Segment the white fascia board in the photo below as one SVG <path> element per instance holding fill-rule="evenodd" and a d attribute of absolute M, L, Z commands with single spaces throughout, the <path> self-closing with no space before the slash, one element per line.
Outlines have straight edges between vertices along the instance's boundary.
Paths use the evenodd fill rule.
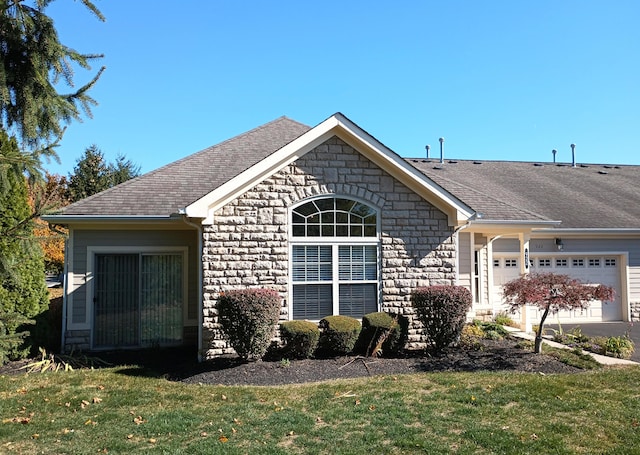
<path fill-rule="evenodd" d="M 494 234 L 507 235 L 521 233 L 530 233 L 545 228 L 549 228 L 553 226 L 557 226 L 560 222 L 543 220 L 537 221 L 515 220 L 474 220 L 469 222 L 465 229 L 466 231 L 487 234 Z"/>
<path fill-rule="evenodd" d="M 174 219 L 180 219 L 182 218 L 168 215 L 89 215 L 43 215 L 41 218 L 45 221 L 57 224 L 62 224 L 82 222 L 130 222 L 153 221 L 166 221 Z"/>
<path fill-rule="evenodd" d="M 343 132 L 337 136 L 354 146 L 361 153 L 408 187 L 446 213 L 450 217 L 449 225 L 458 225 L 466 221 L 474 215 L 474 211 L 434 182 L 408 163 L 397 154 L 341 114 L 335 114 L 343 128 L 339 131 Z"/>
<path fill-rule="evenodd" d="M 534 234 L 541 236 L 561 236 L 590 237 L 598 236 L 605 237 L 609 236 L 618 237 L 636 237 L 640 236 L 640 228 L 554 228 L 544 229 L 536 230 Z"/>
<path fill-rule="evenodd" d="M 204 224 L 212 223 L 213 212 L 239 196 L 261 181 L 290 164 L 308 152 L 332 137 L 337 136 L 356 148 L 358 151 L 442 210 L 450 217 L 450 224 L 459 224 L 472 216 L 474 212 L 404 161 L 400 157 L 341 114 L 339 113 L 332 116 L 250 168 L 184 209 L 186 216 L 197 218 L 204 218 Z"/>
<path fill-rule="evenodd" d="M 183 210 L 187 216 L 197 218 L 204 218 L 203 224 L 212 223 L 212 213 L 216 210 L 245 192 L 258 183 L 291 163 L 334 135 L 332 131 L 338 124 L 335 117 L 331 117 L 302 135 L 237 176 L 188 206 Z"/>

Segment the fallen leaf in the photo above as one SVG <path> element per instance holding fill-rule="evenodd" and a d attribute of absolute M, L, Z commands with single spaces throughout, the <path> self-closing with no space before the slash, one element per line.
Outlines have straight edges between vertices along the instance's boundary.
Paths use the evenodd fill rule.
<path fill-rule="evenodd" d="M 106 388 L 102 385 L 98 385 L 96 388 L 98 389 L 96 390 L 103 390 Z"/>
<path fill-rule="evenodd" d="M 93 419 L 88 419 L 84 424 L 85 425 L 95 425 L 98 423 L 92 420 Z"/>
<path fill-rule="evenodd" d="M 294 431 L 291 431 L 286 435 L 290 436 L 294 436 Z"/>
<path fill-rule="evenodd" d="M 222 401 L 223 400 L 227 400 L 227 396 L 223 394 L 221 396 Z"/>
<path fill-rule="evenodd" d="M 133 420 L 133 422 L 137 425 L 138 425 L 142 424 L 146 422 L 141 416 L 136 416 Z"/>
<path fill-rule="evenodd" d="M 220 435 L 218 439 L 219 439 L 220 442 L 224 443 L 228 442 L 228 438 L 226 436 L 222 435 Z"/>
<path fill-rule="evenodd" d="M 231 430 L 233 434 L 237 433 L 237 430 L 233 427 L 232 426 Z"/>
<path fill-rule="evenodd" d="M 358 398 L 354 403 L 356 406 L 361 404 L 361 402 Z"/>
<path fill-rule="evenodd" d="M 126 438 L 129 440 L 133 439 L 133 434 L 128 434 Z"/>
<path fill-rule="evenodd" d="M 537 434 L 533 433 L 535 434 L 533 434 L 530 436 L 532 440 L 537 440 L 538 438 Z"/>
<path fill-rule="evenodd" d="M 200 436 L 201 435 L 203 437 L 207 437 L 208 435 L 208 433 L 206 432 L 201 432 Z"/>
<path fill-rule="evenodd" d="M 158 441 L 154 438 L 150 438 L 149 441 L 149 443 L 154 444 Z"/>
<path fill-rule="evenodd" d="M 368 409 L 371 411 L 374 411 L 376 408 L 376 406 L 374 405 L 370 405 Z"/>
<path fill-rule="evenodd" d="M 318 423 L 322 423 L 323 421 L 321 417 L 316 417 L 316 422 Z"/>
<path fill-rule="evenodd" d="M 39 438 L 39 434 L 35 433 L 37 434 L 32 434 L 32 439 L 37 439 Z"/>
<path fill-rule="evenodd" d="M 70 433 L 72 431 L 67 428 L 65 428 L 62 430 L 62 434 L 66 434 L 65 435 Z"/>
<path fill-rule="evenodd" d="M 236 418 L 233 418 L 233 422 L 238 425 L 241 425 L 242 424 L 240 420 Z"/>
<path fill-rule="evenodd" d="M 71 403 L 70 405 L 70 402 L 66 402 L 65 405 L 65 407 L 70 407 Z"/>
<path fill-rule="evenodd" d="M 98 397 L 94 397 L 92 400 L 92 401 L 94 404 L 102 402 L 102 399 Z"/>

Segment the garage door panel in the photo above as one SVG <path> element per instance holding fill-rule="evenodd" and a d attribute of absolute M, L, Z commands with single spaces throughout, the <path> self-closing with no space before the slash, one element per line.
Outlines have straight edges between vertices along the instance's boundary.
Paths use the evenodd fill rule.
<path fill-rule="evenodd" d="M 558 274 L 565 274 L 578 279 L 585 283 L 590 283 L 595 285 L 602 284 L 612 287 L 616 290 L 615 302 L 593 301 L 587 309 L 583 310 L 561 311 L 557 314 L 551 315 L 547 319 L 558 321 L 562 323 L 587 322 L 618 321 L 622 320 L 622 315 L 620 275 L 620 262 L 617 258 L 610 256 L 587 255 L 574 257 L 566 256 L 557 256 L 534 257 L 531 270 L 535 273 L 541 273 L 550 272 Z M 496 257 L 494 263 L 494 302 L 503 302 L 502 293 L 502 285 L 519 276 L 511 267 L 504 267 L 505 263 L 504 258 Z M 531 308 L 529 314 L 534 320 L 539 319 L 543 313 L 535 308 Z"/>

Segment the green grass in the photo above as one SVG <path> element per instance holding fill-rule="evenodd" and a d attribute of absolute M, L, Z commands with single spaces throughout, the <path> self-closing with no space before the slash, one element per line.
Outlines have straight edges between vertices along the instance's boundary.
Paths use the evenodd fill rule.
<path fill-rule="evenodd" d="M 280 387 L 229 387 L 185 384 L 134 375 L 136 369 L 118 368 L 0 377 L 0 453 L 47 453 L 64 454 L 129 453 L 206 454 L 274 454 L 307 453 L 311 454 L 404 453 L 516 454 L 637 453 L 640 443 L 640 367 L 604 368 L 577 374 L 553 375 L 513 373 L 430 373 L 335 381 L 316 384 Z"/>

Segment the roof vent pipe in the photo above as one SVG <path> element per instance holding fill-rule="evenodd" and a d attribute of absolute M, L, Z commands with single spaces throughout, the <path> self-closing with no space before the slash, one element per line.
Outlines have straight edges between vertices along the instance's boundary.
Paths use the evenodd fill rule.
<path fill-rule="evenodd" d="M 576 168 L 575 150 L 576 145 L 575 144 L 571 144 L 570 146 L 572 150 L 572 167 Z"/>
<path fill-rule="evenodd" d="M 426 145 L 425 147 L 426 151 L 426 158 L 429 159 L 430 159 L 430 145 Z"/>
<path fill-rule="evenodd" d="M 440 139 L 439 137 L 440 147 L 440 163 L 443 164 L 444 162 L 444 139 L 442 136 Z"/>
<path fill-rule="evenodd" d="M 553 158 L 553 163 L 556 163 L 556 158 L 557 150 L 555 149 L 552 150 Z"/>

